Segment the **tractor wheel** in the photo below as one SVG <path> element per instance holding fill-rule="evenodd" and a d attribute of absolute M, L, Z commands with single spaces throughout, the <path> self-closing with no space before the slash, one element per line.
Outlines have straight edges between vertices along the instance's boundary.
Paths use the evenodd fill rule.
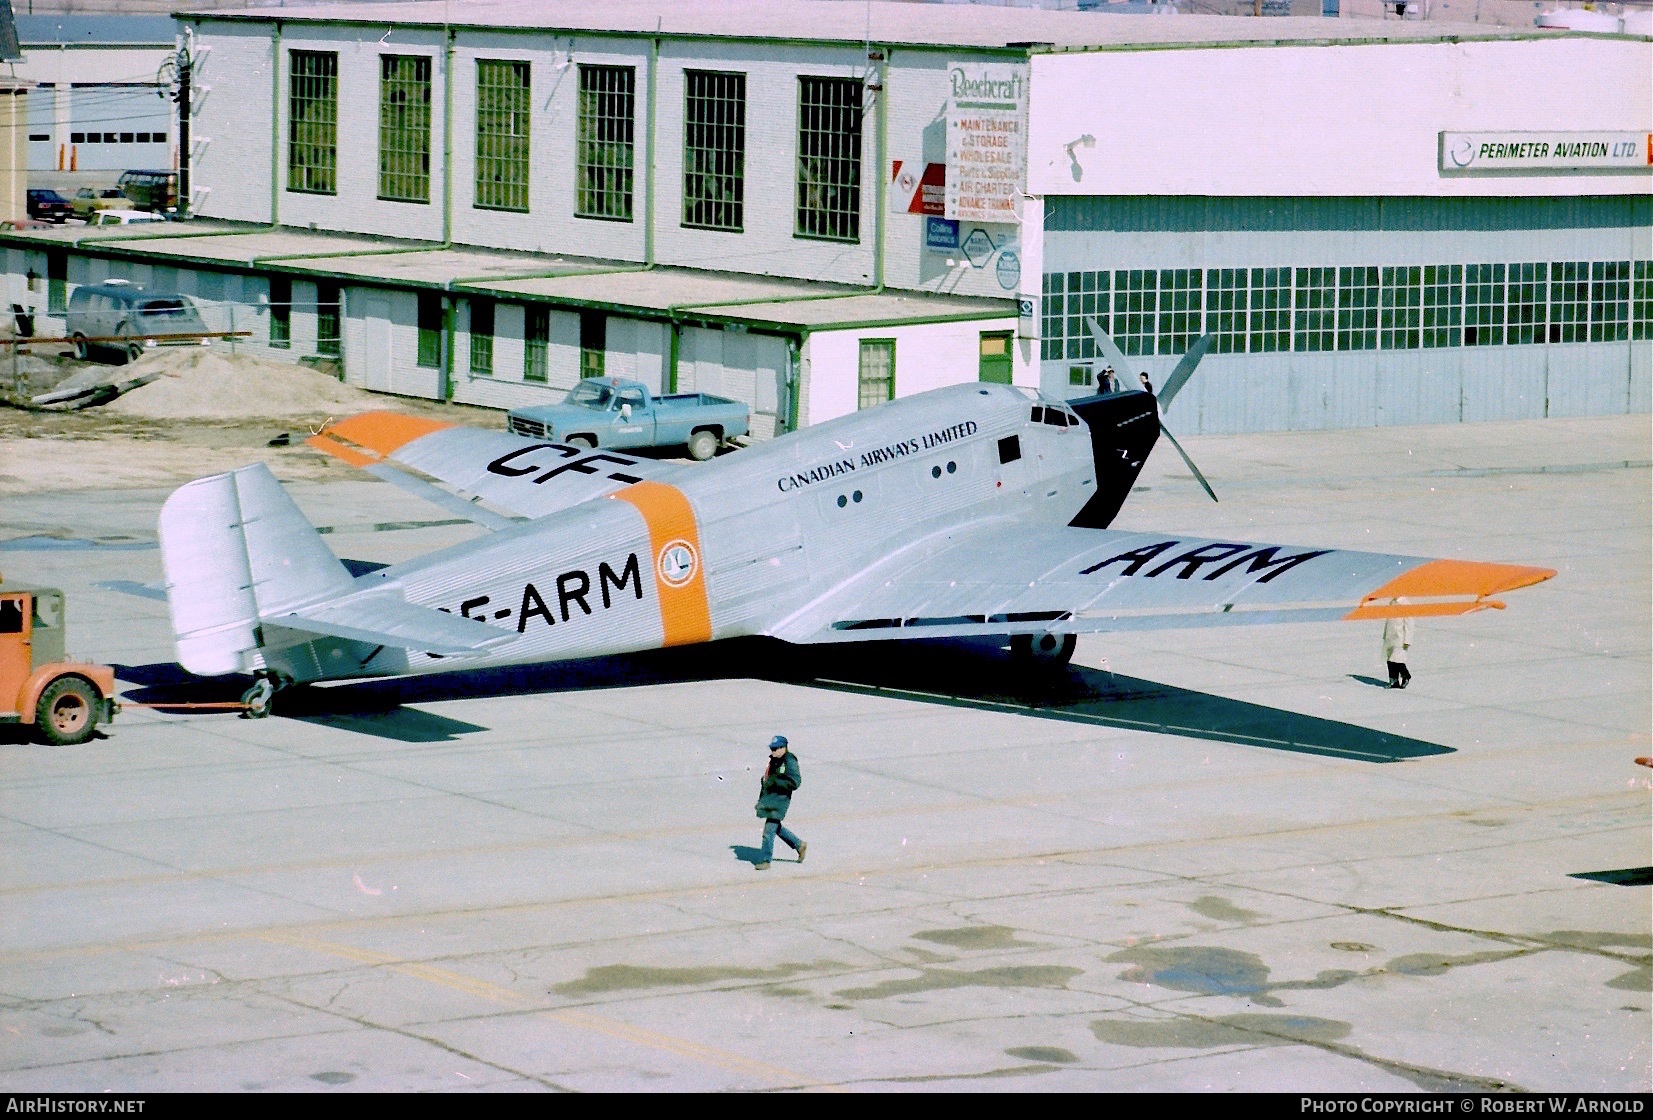
<path fill-rule="evenodd" d="M 687 448 L 690 457 L 696 461 L 706 461 L 715 456 L 719 446 L 719 438 L 715 432 L 703 429 L 692 433 L 689 438 Z"/>
<path fill-rule="evenodd" d="M 52 745 L 73 745 L 85 742 L 91 735 L 96 725 L 98 696 L 94 687 L 81 677 L 65 676 L 54 681 L 42 692 L 36 708 L 36 724 L 43 738 Z"/>

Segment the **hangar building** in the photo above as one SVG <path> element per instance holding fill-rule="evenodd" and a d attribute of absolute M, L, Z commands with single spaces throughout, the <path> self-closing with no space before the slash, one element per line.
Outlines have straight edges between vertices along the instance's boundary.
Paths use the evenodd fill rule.
<path fill-rule="evenodd" d="M 1103 363 L 1087 320 L 1113 336 L 1134 369 L 1160 381 L 1201 333 L 1214 335 L 1212 352 L 1168 416 L 1178 432 L 1229 432 L 1648 411 L 1653 373 L 1653 56 L 1647 35 L 1349 19 L 1127 16 L 993 7 L 785 0 L 682 3 L 669 0 L 505 0 L 484 4 L 403 3 L 182 14 L 177 21 L 196 62 L 193 224 L 2 233 L 12 301 L 57 316 L 71 287 L 113 276 L 196 294 L 252 344 L 294 357 L 337 356 L 349 381 L 383 391 L 504 407 L 539 400 L 592 373 L 627 373 L 664 390 L 706 389 L 749 401 L 759 438 L 941 384 L 981 377 L 1078 397 L 1093 392 Z"/>

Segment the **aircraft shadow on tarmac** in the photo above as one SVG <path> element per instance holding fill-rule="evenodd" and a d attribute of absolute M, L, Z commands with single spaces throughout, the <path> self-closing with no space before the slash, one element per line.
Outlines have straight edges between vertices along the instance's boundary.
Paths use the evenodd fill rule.
<path fill-rule="evenodd" d="M 1454 753 L 1448 746 L 1076 665 L 1052 671 L 1024 666 L 991 642 L 939 641 L 800 647 L 765 639 L 740 639 L 630 655 L 296 689 L 279 694 L 275 715 L 407 742 L 437 742 L 486 729 L 481 726 L 404 706 L 449 700 L 528 695 L 725 679 L 760 679 L 865 694 L 1378 763 Z M 237 699 L 248 683 L 245 677 L 197 678 L 171 663 L 116 667 L 118 679 L 131 685 L 124 699 L 160 707 Z"/>

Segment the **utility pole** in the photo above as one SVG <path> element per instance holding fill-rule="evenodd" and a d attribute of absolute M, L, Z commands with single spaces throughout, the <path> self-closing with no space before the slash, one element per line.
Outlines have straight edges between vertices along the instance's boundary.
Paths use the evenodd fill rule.
<path fill-rule="evenodd" d="M 158 74 L 158 81 L 173 84 L 171 99 L 178 107 L 178 179 L 176 213 L 181 219 L 188 216 L 192 196 L 191 179 L 191 123 L 192 85 L 194 62 L 190 36 L 186 32 L 186 38 L 174 54 L 164 61 Z"/>

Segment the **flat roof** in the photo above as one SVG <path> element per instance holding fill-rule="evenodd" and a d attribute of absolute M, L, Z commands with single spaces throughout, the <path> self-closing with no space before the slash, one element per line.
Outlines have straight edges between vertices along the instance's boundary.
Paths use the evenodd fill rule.
<path fill-rule="evenodd" d="M 197 221 L 88 229 L 80 226 L 0 232 L 0 245 L 70 248 L 156 263 L 214 268 L 244 268 L 391 286 L 447 290 L 496 298 L 591 307 L 650 317 L 725 321 L 800 330 L 822 330 L 869 325 L 1015 318 L 1014 300 L 968 297 L 781 278 L 556 254 L 533 254 L 477 247 L 210 220 Z"/>
<path fill-rule="evenodd" d="M 189 20 L 279 21 L 290 27 L 308 22 L 384 27 L 391 25 L 488 29 L 520 29 L 566 35 L 578 32 L 662 37 L 792 41 L 1031 50 L 1088 50 L 1220 45 L 1531 38 L 1569 32 L 1434 21 L 1200 15 L 1136 16 L 1090 11 L 1047 10 L 974 4 L 932 4 L 838 0 L 619 0 L 478 0 L 461 4 L 431 0 L 365 5 L 340 4 L 258 9 L 235 12 L 185 10 L 178 15 Z"/>

